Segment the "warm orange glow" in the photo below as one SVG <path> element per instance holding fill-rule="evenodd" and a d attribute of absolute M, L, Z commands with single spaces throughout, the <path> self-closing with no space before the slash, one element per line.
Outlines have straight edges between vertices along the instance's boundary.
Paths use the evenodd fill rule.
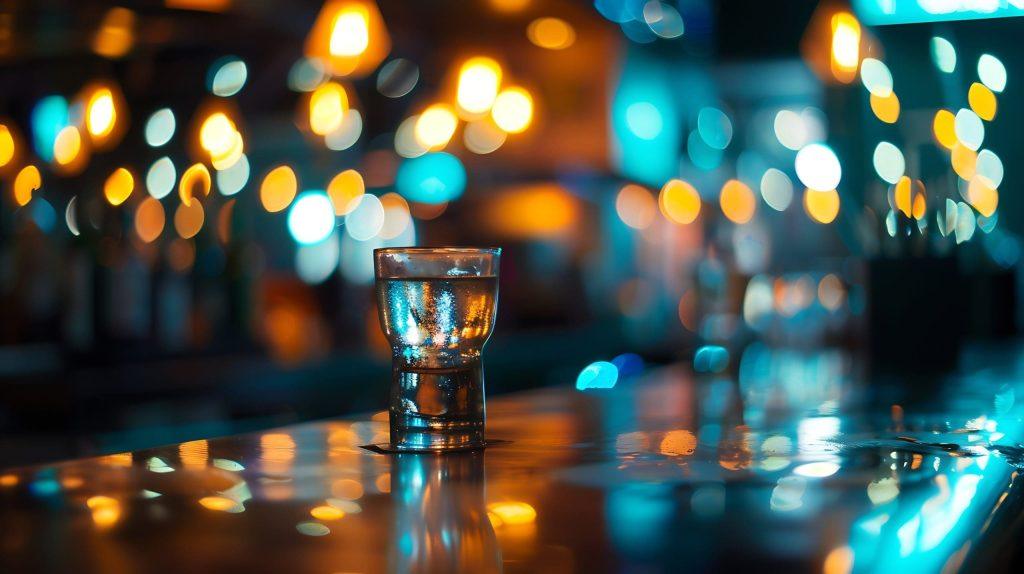
<path fill-rule="evenodd" d="M 831 41 L 831 69 L 834 77 L 844 83 L 850 83 L 856 78 L 860 57 L 861 27 L 856 18 L 848 12 L 837 12 L 831 19 L 832 36 Z"/>
<path fill-rule="evenodd" d="M 894 194 L 895 209 L 907 217 L 912 217 L 912 190 L 911 179 L 907 176 L 902 176 L 895 185 Z"/>
<path fill-rule="evenodd" d="M 203 196 L 208 196 L 212 188 L 212 179 L 209 171 L 204 164 L 196 163 L 189 167 L 182 175 L 179 181 L 179 197 L 183 204 L 187 206 L 191 206 L 197 191 Z"/>
<path fill-rule="evenodd" d="M 569 23 L 559 18 L 547 17 L 534 20 L 527 26 L 527 37 L 534 45 L 551 50 L 559 50 L 567 48 L 575 42 L 576 36 L 575 31 Z"/>
<path fill-rule="evenodd" d="M 518 525 L 529 524 L 535 522 L 537 514 L 534 508 L 525 502 L 510 501 L 508 502 L 500 502 L 489 504 L 487 506 L 488 513 L 494 515 L 500 519 L 502 525 Z"/>
<path fill-rule="evenodd" d="M 103 189 L 105 197 L 110 204 L 114 206 L 120 205 L 128 199 L 134 190 L 135 184 L 135 179 L 133 175 L 127 168 L 122 167 L 115 170 L 106 180 Z"/>
<path fill-rule="evenodd" d="M 489 3 L 493 9 L 500 12 L 511 13 L 520 11 L 527 7 L 530 4 L 531 0 L 489 0 Z"/>
<path fill-rule="evenodd" d="M 200 505 L 207 509 L 215 511 L 225 512 L 235 508 L 238 506 L 238 502 L 230 498 L 222 496 L 208 496 L 202 498 L 198 501 Z"/>
<path fill-rule="evenodd" d="M 215 12 L 222 12 L 231 7 L 232 0 L 165 0 L 165 6 L 169 8 L 192 10 Z"/>
<path fill-rule="evenodd" d="M 831 223 L 837 217 L 840 207 L 840 198 L 836 190 L 817 191 L 809 189 L 805 189 L 804 196 L 804 204 L 805 210 L 812 220 L 818 223 L 825 224 Z"/>
<path fill-rule="evenodd" d="M 654 219 L 657 212 L 657 205 L 651 194 L 646 188 L 633 184 L 627 184 L 620 191 L 616 197 L 616 210 L 619 217 L 626 225 L 635 229 L 644 229 L 650 226 Z"/>
<path fill-rule="evenodd" d="M 166 223 L 166 217 L 164 209 L 159 200 L 151 197 L 146 197 L 138 206 L 135 213 L 135 230 L 140 239 L 146 243 L 150 243 L 156 240 L 163 231 Z"/>
<path fill-rule="evenodd" d="M 292 168 L 286 165 L 282 165 L 273 169 L 264 177 L 260 189 L 260 199 L 264 209 L 271 213 L 281 211 L 288 207 L 296 196 L 298 185 L 297 178 Z"/>
<path fill-rule="evenodd" d="M 914 194 L 912 213 L 914 219 L 921 220 L 925 217 L 927 208 L 926 197 L 923 192 L 918 192 Z M 923 184 L 919 181 L 915 181 L 915 186 L 923 191 Z"/>
<path fill-rule="evenodd" d="M 93 521 L 96 526 L 102 528 L 107 528 L 114 525 L 119 519 L 121 513 L 119 500 L 105 496 L 92 496 L 86 500 L 86 506 L 90 509 Z"/>
<path fill-rule="evenodd" d="M 871 108 L 876 117 L 882 122 L 892 124 L 898 120 L 900 113 L 900 102 L 894 91 L 886 97 L 879 97 L 874 94 L 870 94 L 870 102 Z"/>
<path fill-rule="evenodd" d="M 54 143 L 53 151 L 54 155 L 54 161 L 60 166 L 68 166 L 78 159 L 82 148 L 82 141 L 80 131 L 74 126 L 66 126 L 58 133 Z"/>
<path fill-rule="evenodd" d="M 698 444 L 697 439 L 693 432 L 686 430 L 674 430 L 666 433 L 659 446 L 659 451 L 663 454 L 669 456 L 687 456 L 693 454 Z"/>
<path fill-rule="evenodd" d="M 501 91 L 495 100 L 491 112 L 495 124 L 504 131 L 510 133 L 519 133 L 525 131 L 532 121 L 534 109 L 532 96 L 525 88 L 514 86 Z"/>
<path fill-rule="evenodd" d="M 970 181 L 974 176 L 976 172 L 977 153 L 958 142 L 952 146 L 951 162 L 953 169 L 960 177 L 966 181 Z"/>
<path fill-rule="evenodd" d="M 311 95 L 309 99 L 309 123 L 312 133 L 323 136 L 329 134 L 337 130 L 342 124 L 349 105 L 347 93 L 344 87 L 335 82 L 326 82 L 317 88 Z"/>
<path fill-rule="evenodd" d="M 104 17 L 97 32 L 93 39 L 92 46 L 94 52 L 102 56 L 113 59 L 122 57 L 131 49 L 134 39 L 135 14 L 131 10 L 120 7 L 114 7 L 109 10 Z"/>
<path fill-rule="evenodd" d="M 848 574 L 853 571 L 854 559 L 854 554 L 851 548 L 847 546 L 842 546 L 836 548 L 829 552 L 825 559 L 822 570 L 823 574 Z"/>
<path fill-rule="evenodd" d="M 410 206 L 411 213 L 415 218 L 423 220 L 430 220 L 435 219 L 441 215 L 446 211 L 449 202 L 443 202 L 438 204 L 412 203 Z"/>
<path fill-rule="evenodd" d="M 664 185 L 659 195 L 659 206 L 662 214 L 671 221 L 680 224 L 689 224 L 696 220 L 701 210 L 701 199 L 696 189 L 690 183 L 676 179 L 672 179 Z"/>
<path fill-rule="evenodd" d="M 312 508 L 310 511 L 310 515 L 317 520 L 328 521 L 338 520 L 344 517 L 345 513 L 341 510 L 332 506 L 326 505 L 322 505 Z"/>
<path fill-rule="evenodd" d="M 971 108 L 982 120 L 991 121 L 995 117 L 997 110 L 997 99 L 993 92 L 987 87 L 980 83 L 976 82 L 971 85 L 968 94 L 968 100 Z"/>
<path fill-rule="evenodd" d="M 86 106 L 86 128 L 91 135 L 101 138 L 110 134 L 114 127 L 116 120 L 116 111 L 113 96 L 111 90 L 107 88 L 100 88 L 93 93 Z"/>
<path fill-rule="evenodd" d="M 219 111 L 211 114 L 204 119 L 199 130 L 199 141 L 201 148 L 207 152 L 215 169 L 224 170 L 235 164 L 244 152 L 244 141 L 241 134 L 237 129 L 234 121 L 223 112 Z"/>
<path fill-rule="evenodd" d="M 459 71 L 456 100 L 460 111 L 466 113 L 468 117 L 474 117 L 487 112 L 495 102 L 501 84 L 502 74 L 501 66 L 494 59 L 487 57 L 474 57 L 464 62 Z"/>
<path fill-rule="evenodd" d="M 952 150 L 958 140 L 955 131 L 955 117 L 953 113 L 948 110 L 942 109 L 935 113 L 933 121 L 933 134 L 937 142 L 944 147 Z"/>
<path fill-rule="evenodd" d="M 19 482 L 19 477 L 14 474 L 7 474 L 3 475 L 0 475 L 0 486 L 7 487 L 16 486 Z"/>
<path fill-rule="evenodd" d="M 412 220 L 408 203 L 402 196 L 394 192 L 390 192 L 383 195 L 379 198 L 385 213 L 384 223 L 377 235 L 380 239 L 389 240 L 394 239 L 401 235 L 408 227 Z"/>
<path fill-rule="evenodd" d="M 561 235 L 574 228 L 579 218 L 579 207 L 573 197 L 562 187 L 554 183 L 541 183 L 507 190 L 495 194 L 489 202 L 481 220 L 483 227 L 499 235 L 512 238 L 549 238 Z"/>
<path fill-rule="evenodd" d="M 41 187 L 41 175 L 37 167 L 33 165 L 28 165 L 21 169 L 16 176 L 13 185 L 13 193 L 15 201 L 19 206 L 26 206 L 31 200 L 33 192 Z"/>
<path fill-rule="evenodd" d="M 183 203 L 177 207 L 174 217 L 174 223 L 175 229 L 181 238 L 185 239 L 189 239 L 195 236 L 200 231 L 205 220 L 205 213 L 201 203 L 197 201 L 193 201 L 190 206 Z"/>
<path fill-rule="evenodd" d="M 178 448 L 179 454 L 182 464 L 186 468 L 197 469 L 201 469 L 207 466 L 209 458 L 209 448 L 208 441 L 204 439 L 200 439 L 181 443 Z"/>
<path fill-rule="evenodd" d="M 364 495 L 364 489 L 362 485 L 359 481 L 351 479 L 339 479 L 332 483 L 331 491 L 334 496 L 346 500 L 356 500 L 360 498 Z"/>
<path fill-rule="evenodd" d="M 967 194 L 968 202 L 985 217 L 990 217 L 996 210 L 998 206 L 999 196 L 998 191 L 990 185 L 986 178 L 977 175 L 970 180 Z"/>
<path fill-rule="evenodd" d="M 307 56 L 322 61 L 332 75 L 339 76 L 363 76 L 374 70 L 387 55 L 390 50 L 390 40 L 383 19 L 377 6 L 372 0 L 329 0 L 323 6 L 306 40 L 305 51 Z"/>
<path fill-rule="evenodd" d="M 725 183 L 720 193 L 719 201 L 723 214 L 731 221 L 738 224 L 745 224 L 752 219 L 756 211 L 756 197 L 749 187 L 738 180 L 732 179 Z"/>
<path fill-rule="evenodd" d="M 126 107 L 122 93 L 118 85 L 112 81 L 99 81 L 90 83 L 81 89 L 75 98 L 75 109 L 79 110 L 75 122 L 80 129 L 82 138 L 87 138 L 94 149 L 103 150 L 109 149 L 118 143 L 128 127 Z"/>
<path fill-rule="evenodd" d="M 0 168 L 7 166 L 13 159 L 17 150 L 13 134 L 10 129 L 6 125 L 0 124 Z"/>
<path fill-rule="evenodd" d="M 195 259 L 195 247 L 192 241 L 180 238 L 176 238 L 171 241 L 167 251 L 167 259 L 169 264 L 172 269 L 180 273 L 185 273 L 193 266 Z"/>
<path fill-rule="evenodd" d="M 332 202 L 336 216 L 343 216 L 350 212 L 358 205 L 358 201 L 365 192 L 365 185 L 362 175 L 354 169 L 349 169 L 337 174 L 330 182 L 327 187 L 327 193 Z"/>

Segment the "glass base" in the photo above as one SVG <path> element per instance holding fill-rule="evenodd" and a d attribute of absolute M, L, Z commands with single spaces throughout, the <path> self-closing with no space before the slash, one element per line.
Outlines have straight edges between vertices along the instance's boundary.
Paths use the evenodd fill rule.
<path fill-rule="evenodd" d="M 396 451 L 440 451 L 483 447 L 485 443 L 484 429 L 485 417 L 484 391 L 481 365 L 478 363 L 469 367 L 443 369 L 395 368 L 390 409 L 390 446 Z"/>

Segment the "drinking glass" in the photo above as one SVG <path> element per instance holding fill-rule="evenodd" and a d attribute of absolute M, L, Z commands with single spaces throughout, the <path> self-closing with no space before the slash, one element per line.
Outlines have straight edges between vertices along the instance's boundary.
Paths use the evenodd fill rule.
<path fill-rule="evenodd" d="M 497 303 L 500 248 L 451 248 L 384 248 L 374 250 L 377 300 L 381 326 L 392 348 L 393 364 L 389 406 L 391 449 L 409 451 L 440 451 L 484 447 L 485 397 L 481 352 L 492 331 Z"/>

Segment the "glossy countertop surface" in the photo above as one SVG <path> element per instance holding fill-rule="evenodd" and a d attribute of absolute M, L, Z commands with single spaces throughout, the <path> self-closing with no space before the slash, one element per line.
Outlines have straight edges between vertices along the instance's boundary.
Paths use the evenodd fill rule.
<path fill-rule="evenodd" d="M 932 572 L 947 568 L 983 569 L 995 562 L 1021 508 L 1017 470 L 1022 426 L 1016 386 L 1024 369 L 1015 358 L 943 380 L 894 382 L 900 393 L 858 381 L 854 361 L 839 351 L 779 351 L 757 346 L 745 352 L 736 373 L 694 375 L 686 364 L 652 369 L 621 379 L 614 388 L 579 391 L 571 385 L 493 398 L 488 405 L 488 437 L 512 441 L 481 452 L 446 455 L 383 455 L 360 447 L 387 440 L 386 414 L 326 421 L 31 468 L 0 471 L 0 570 L 102 572 L 635 572 L 741 570 Z"/>

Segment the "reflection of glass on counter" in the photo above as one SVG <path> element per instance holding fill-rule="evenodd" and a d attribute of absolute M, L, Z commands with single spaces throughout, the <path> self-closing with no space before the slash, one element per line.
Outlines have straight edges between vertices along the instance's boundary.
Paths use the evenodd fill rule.
<path fill-rule="evenodd" d="M 501 552 L 485 504 L 484 452 L 467 452 L 438 456 L 415 454 L 400 454 L 395 456 L 391 476 L 391 492 L 395 507 L 395 517 L 389 554 L 391 570 L 401 572 L 442 572 L 447 573 L 466 572 L 475 573 L 500 572 L 502 568 Z"/>

